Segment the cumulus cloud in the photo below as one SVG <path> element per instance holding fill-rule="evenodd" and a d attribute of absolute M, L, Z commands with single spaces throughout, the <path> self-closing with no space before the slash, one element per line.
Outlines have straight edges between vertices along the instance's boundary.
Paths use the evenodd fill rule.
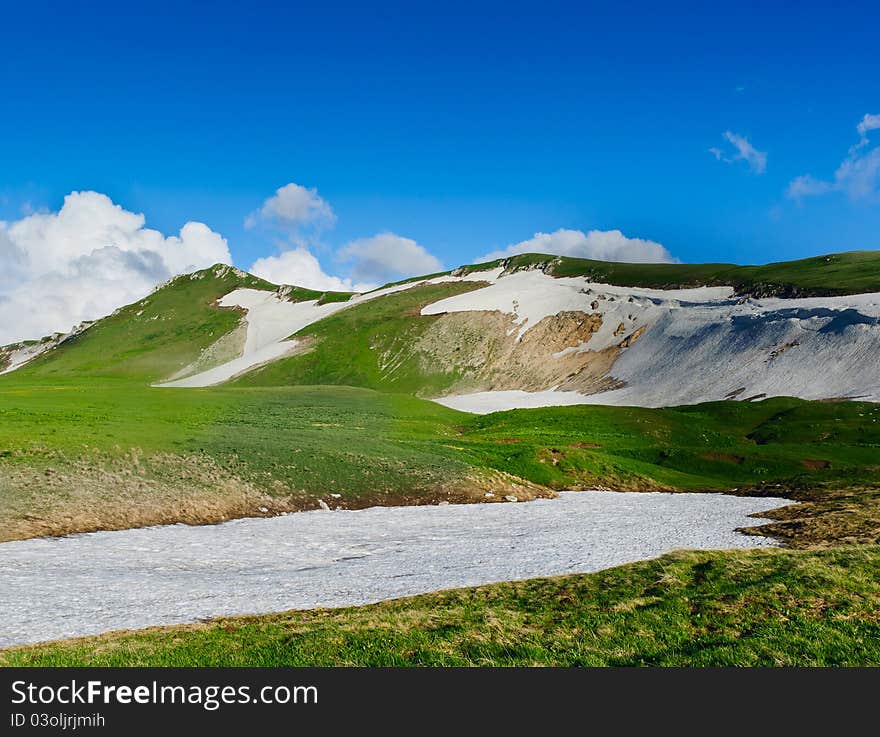
<path fill-rule="evenodd" d="M 336 260 L 348 265 L 349 276 L 343 277 L 326 274 L 317 257 L 305 246 L 282 252 L 278 255 L 258 259 L 251 267 L 250 272 L 276 284 L 292 284 L 316 290 L 366 292 L 395 279 L 432 273 L 442 270 L 442 263 L 413 240 L 388 232 L 350 242 L 337 251 Z"/>
<path fill-rule="evenodd" d="M 324 272 L 319 261 L 307 248 L 301 247 L 283 252 L 277 256 L 271 256 L 258 259 L 250 268 L 251 273 L 275 284 L 286 284 L 299 286 L 320 291 L 364 292 L 372 289 L 377 285 L 370 283 L 356 283 L 351 279 L 329 275 Z"/>
<path fill-rule="evenodd" d="M 128 212 L 101 193 L 85 191 L 69 193 L 59 211 L 35 213 L 13 222 L 0 222 L 0 345 L 68 330 L 79 322 L 104 316 L 121 306 L 146 296 L 158 283 L 175 275 L 206 267 L 218 262 L 232 263 L 226 240 L 201 222 L 187 222 L 176 236 L 165 236 L 158 231 L 146 228 L 144 215 Z"/>
<path fill-rule="evenodd" d="M 276 190 L 274 195 L 265 200 L 261 208 L 247 216 L 244 227 L 252 228 L 261 223 L 278 226 L 286 230 L 296 231 L 306 226 L 318 228 L 330 227 L 335 223 L 336 217 L 330 205 L 320 196 L 315 188 L 307 188 L 295 183 L 289 183 Z"/>
<path fill-rule="evenodd" d="M 24 252 L 12 241 L 6 229 L 6 224 L 0 220 L 0 267 L 0 299 L 5 290 L 18 282 L 21 278 L 26 261 Z"/>
<path fill-rule="evenodd" d="M 789 198 L 798 201 L 807 197 L 823 195 L 832 192 L 843 192 L 852 200 L 870 199 L 878 196 L 878 183 L 880 183 L 880 147 L 864 150 L 871 144 L 867 134 L 871 131 L 880 129 L 880 115 L 866 114 L 856 127 L 860 141 L 849 149 L 849 156 L 837 167 L 832 180 L 821 180 L 809 174 L 798 176 L 789 183 L 786 193 Z"/>
<path fill-rule="evenodd" d="M 637 238 L 628 238 L 619 230 L 600 231 L 592 230 L 586 233 L 579 230 L 560 229 L 550 233 L 536 233 L 531 239 L 511 245 L 502 250 L 492 252 L 480 258 L 477 262 L 488 261 L 524 253 L 540 253 L 607 261 L 649 263 L 669 263 L 677 261 L 664 246 L 654 241 Z"/>
<path fill-rule="evenodd" d="M 435 273 L 442 270 L 442 263 L 414 240 L 389 232 L 383 232 L 372 237 L 355 240 L 342 247 L 337 254 L 338 260 L 350 264 L 350 270 L 353 278 L 365 282 L 380 284 L 407 277 Z"/>
<path fill-rule="evenodd" d="M 733 150 L 726 154 L 719 147 L 712 147 L 707 150 L 718 160 L 727 163 L 733 163 L 737 161 L 745 161 L 754 173 L 762 174 L 766 171 L 767 161 L 767 153 L 756 149 L 746 137 L 728 130 L 722 134 L 725 140 L 731 145 Z"/>
<path fill-rule="evenodd" d="M 312 188 L 307 188 L 295 183 L 290 183 L 278 189 L 260 208 L 245 219 L 246 228 L 263 224 L 284 232 L 279 254 L 258 259 L 251 268 L 252 273 L 276 283 L 293 284 L 319 290 L 350 291 L 367 291 L 383 283 L 402 277 L 424 274 L 442 269 L 441 263 L 414 240 L 386 232 L 349 242 L 336 252 L 335 261 L 345 268 L 346 277 L 327 274 L 311 249 L 318 243 L 321 229 L 334 227 L 336 218 L 331 206 Z"/>

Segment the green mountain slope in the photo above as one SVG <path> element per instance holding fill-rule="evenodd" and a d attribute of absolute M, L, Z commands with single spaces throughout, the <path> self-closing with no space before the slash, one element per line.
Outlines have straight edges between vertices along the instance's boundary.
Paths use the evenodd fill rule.
<path fill-rule="evenodd" d="M 196 360 L 202 351 L 238 326 L 241 315 L 234 310 L 217 308 L 213 302 L 235 289 L 243 287 L 274 290 L 276 285 L 227 266 L 216 266 L 174 279 L 142 300 L 117 310 L 114 314 L 96 322 L 93 326 L 15 372 L 16 380 L 45 381 L 54 382 L 98 377 L 129 380 L 144 384 L 162 379 Z"/>
<path fill-rule="evenodd" d="M 62 380 L 66 377 L 98 376 L 150 383 L 164 379 L 194 362 L 206 348 L 235 329 L 240 320 L 235 310 L 215 308 L 214 301 L 238 287 L 248 287 L 275 291 L 277 286 L 233 268 L 220 265 L 172 280 L 145 299 L 125 307 L 17 371 L 33 379 Z M 448 387 L 461 377 L 452 371 L 433 372 L 410 356 L 399 355 L 402 343 L 388 337 L 397 332 L 402 336 L 417 337 L 431 320 L 417 317 L 416 307 L 476 286 L 470 283 L 437 285 L 417 289 L 414 296 L 404 292 L 375 300 L 308 327 L 301 335 L 329 342 L 307 360 L 264 371 L 245 382 L 254 384 L 335 383 L 427 393 Z M 509 272 L 539 267 L 552 276 L 583 276 L 624 287 L 675 288 L 728 284 L 740 291 L 759 295 L 800 296 L 839 295 L 880 291 L 880 251 L 860 251 L 758 266 L 738 266 L 726 264 L 626 264 L 527 254 L 484 264 L 464 266 L 452 273 L 470 273 L 502 266 Z M 346 301 L 352 295 L 287 287 L 283 295 L 290 300 Z M 394 372 L 380 368 L 367 353 L 395 352 L 401 364 Z M 355 342 L 347 359 L 339 343 L 351 337 Z M 400 309 L 413 311 L 401 316 Z"/>
<path fill-rule="evenodd" d="M 297 339 L 304 340 L 309 350 L 272 363 L 245 375 L 235 382 L 239 386 L 278 386 L 331 384 L 364 387 L 377 390 L 435 396 L 455 382 L 460 376 L 426 364 L 416 349 L 417 341 L 438 318 L 419 315 L 422 307 L 450 296 L 474 290 L 486 284 L 479 282 L 455 282 L 418 286 L 354 306 L 315 323 L 296 334 Z"/>
<path fill-rule="evenodd" d="M 854 251 L 757 266 L 742 266 L 730 264 L 642 264 L 598 261 L 538 254 L 525 254 L 462 268 L 467 272 L 503 266 L 512 271 L 524 268 L 543 267 L 547 274 L 558 277 L 586 276 L 595 281 L 628 287 L 667 289 L 706 286 L 734 286 L 739 293 L 750 293 L 756 296 L 804 297 L 845 295 L 880 291 L 880 251 Z"/>

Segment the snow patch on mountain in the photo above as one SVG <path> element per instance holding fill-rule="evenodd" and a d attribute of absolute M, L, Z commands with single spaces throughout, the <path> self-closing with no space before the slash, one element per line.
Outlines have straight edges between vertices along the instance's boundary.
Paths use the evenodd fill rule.
<path fill-rule="evenodd" d="M 94 321 L 85 321 L 72 329 L 70 333 L 58 333 L 44 338 L 40 341 L 32 341 L 17 343 L 0 347 L 0 375 L 10 373 L 24 366 L 48 351 L 58 346 L 68 339 L 80 334 L 93 325 Z"/>
<path fill-rule="evenodd" d="M 346 303 L 330 303 L 319 305 L 316 300 L 301 302 L 291 302 L 273 292 L 247 288 L 237 289 L 218 300 L 219 307 L 245 309 L 246 337 L 242 355 L 231 361 L 194 375 L 157 385 L 163 387 L 205 387 L 225 382 L 244 372 L 277 359 L 287 354 L 297 346 L 298 340 L 288 340 L 289 336 L 310 324 L 330 315 L 342 308 Z"/>
<path fill-rule="evenodd" d="M 12 372 L 34 359 L 57 344 L 55 340 L 48 341 L 30 344 L 17 344 L 0 348 L 0 375 Z"/>
<path fill-rule="evenodd" d="M 555 386 L 541 392 L 497 391 L 440 397 L 436 401 L 461 410 L 482 413 L 522 407 L 566 405 L 580 403 L 658 407 L 728 399 L 752 400 L 773 396 L 795 396 L 807 399 L 849 398 L 880 402 L 880 293 L 828 298 L 780 299 L 736 298 L 731 287 L 673 290 L 636 289 L 589 282 L 583 278 L 552 278 L 536 270 L 508 275 L 488 287 L 442 300 L 424 308 L 421 314 L 495 310 L 512 315 L 519 326 L 519 337 L 547 316 L 563 311 L 579 310 L 602 317 L 602 327 L 585 343 L 563 351 L 600 351 L 617 344 L 622 349 L 610 376 L 624 387 L 593 394 L 555 391 Z"/>
<path fill-rule="evenodd" d="M 629 328 L 653 323 L 668 309 L 730 299 L 734 293 L 733 287 L 706 287 L 691 289 L 665 290 L 629 288 L 591 282 L 584 278 L 554 278 L 538 270 L 528 270 L 506 275 L 485 288 L 444 299 L 423 308 L 422 315 L 438 315 L 450 312 L 483 311 L 498 311 L 512 315 L 519 328 L 518 339 L 543 319 L 565 311 L 579 311 L 602 314 L 604 327 L 590 339 L 589 350 L 597 351 L 619 343 L 621 334 Z"/>

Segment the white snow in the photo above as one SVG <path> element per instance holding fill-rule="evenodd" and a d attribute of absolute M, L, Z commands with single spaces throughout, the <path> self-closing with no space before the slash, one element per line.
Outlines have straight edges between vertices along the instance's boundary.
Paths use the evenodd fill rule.
<path fill-rule="evenodd" d="M 252 369 L 283 357 L 297 346 L 298 341 L 288 338 L 306 327 L 334 313 L 371 300 L 393 294 L 423 284 L 435 284 L 452 281 L 493 281 L 500 275 L 502 268 L 488 271 L 472 273 L 461 277 L 444 276 L 397 285 L 354 296 L 348 302 L 335 302 L 318 305 L 317 300 L 290 302 L 274 292 L 245 288 L 235 290 L 217 301 L 220 307 L 239 307 L 246 310 L 246 342 L 241 356 L 219 366 L 190 376 L 155 385 L 161 387 L 204 387 L 220 384 Z"/>
<path fill-rule="evenodd" d="M 750 548 L 775 544 L 769 539 L 736 533 L 735 528 L 761 524 L 749 515 L 788 504 L 785 500 L 705 494 L 578 492 L 523 504 L 504 503 L 305 512 L 269 519 L 245 519 L 201 528 L 179 525 L 1 543 L 0 647 L 130 628 L 194 621 L 200 618 L 301 608 L 350 606 L 448 588 L 543 576 L 590 572 L 682 549 Z"/>
<path fill-rule="evenodd" d="M 521 336 L 543 318 L 568 309 L 602 314 L 603 326 L 589 341 L 559 353 L 597 351 L 617 344 L 640 328 L 646 329 L 639 339 L 623 350 L 610 375 L 626 384 L 622 389 L 591 395 L 553 391 L 553 387 L 541 392 L 500 391 L 442 397 L 434 401 L 463 410 L 481 413 L 521 407 L 566 405 L 580 403 L 649 406 L 667 406 L 733 398 L 745 399 L 760 396 L 794 396 L 808 399 L 853 398 L 880 402 L 880 293 L 828 298 L 737 300 L 728 287 L 675 290 L 634 289 L 590 282 L 582 278 L 551 278 L 536 270 L 506 276 L 486 288 L 445 299 L 424 308 L 423 314 L 494 309 L 514 316 Z M 623 332 L 614 335 L 622 323 Z"/>
<path fill-rule="evenodd" d="M 659 290 L 628 288 L 590 282 L 584 278 L 554 278 L 534 269 L 507 275 L 485 288 L 441 300 L 422 309 L 422 315 L 435 315 L 451 312 L 480 311 L 498 311 L 512 315 L 519 326 L 518 338 L 545 318 L 563 311 L 577 311 L 598 312 L 603 315 L 603 328 L 590 339 L 589 350 L 599 350 L 619 342 L 622 338 L 612 335 L 621 322 L 629 326 L 637 326 L 654 321 L 667 309 L 728 299 L 734 294 L 731 287 L 711 287 L 675 290 Z M 594 301 L 599 303 L 595 310 L 590 307 Z"/>
<path fill-rule="evenodd" d="M 206 387 L 224 382 L 246 371 L 281 357 L 296 347 L 297 341 L 287 339 L 294 333 L 342 308 L 345 303 L 330 303 L 318 305 L 316 300 L 301 302 L 293 302 L 283 299 L 274 292 L 245 288 L 236 290 L 221 298 L 217 303 L 222 307 L 240 307 L 246 310 L 245 320 L 247 329 L 245 345 L 241 356 L 212 369 L 181 379 L 157 385 L 163 387 Z"/>
<path fill-rule="evenodd" d="M 591 398 L 587 395 L 578 392 L 549 390 L 534 392 L 518 390 L 498 390 L 456 395 L 452 395 L 435 399 L 435 402 L 457 410 L 478 414 L 488 414 L 494 412 L 520 408 L 530 408 L 578 405 L 589 403 Z"/>
<path fill-rule="evenodd" d="M 10 351 L 7 355 L 9 362 L 5 369 L 0 370 L 0 375 L 12 372 L 24 365 L 55 345 L 57 344 L 54 342 L 39 343 L 34 345 L 23 346 Z"/>
<path fill-rule="evenodd" d="M 6 368 L 0 371 L 0 375 L 6 374 L 15 371 L 49 350 L 59 345 L 69 338 L 82 333 L 95 324 L 91 321 L 86 321 L 74 327 L 69 333 L 58 333 L 46 338 L 39 342 L 30 345 L 18 344 L 11 346 L 0 347 L 0 354 L 5 355 L 8 361 Z"/>

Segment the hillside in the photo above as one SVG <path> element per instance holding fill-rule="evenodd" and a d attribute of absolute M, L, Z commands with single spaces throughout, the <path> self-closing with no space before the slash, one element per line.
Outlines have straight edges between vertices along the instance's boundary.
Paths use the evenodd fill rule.
<path fill-rule="evenodd" d="M 233 268 L 219 265 L 208 269 L 176 278 L 140 301 L 117 310 L 113 315 L 97 321 L 85 331 L 69 337 L 16 372 L 17 378 L 38 381 L 80 380 L 86 378 L 108 378 L 130 380 L 145 383 L 162 378 L 196 360 L 202 351 L 237 329 L 241 316 L 232 311 L 215 309 L 214 302 L 232 290 L 245 286 L 274 290 L 274 285 Z"/>
<path fill-rule="evenodd" d="M 308 325 L 292 335 L 298 350 L 237 379 L 243 385 L 347 384 L 434 398 L 452 407 L 477 412 L 574 403 L 663 406 L 732 399 L 753 400 L 771 396 L 796 396 L 809 399 L 857 398 L 880 401 L 880 293 L 794 298 L 740 296 L 729 286 L 664 289 L 619 286 L 576 276 L 549 276 L 546 269 L 522 268 L 523 262 L 480 270 L 468 269 L 423 282 L 409 282 L 367 304 L 354 302 L 342 311 Z"/>
<path fill-rule="evenodd" d="M 878 472 L 878 404 L 853 401 L 810 402 L 765 396 L 793 394 L 813 399 L 878 398 L 880 307 L 875 294 L 819 298 L 744 298 L 728 286 L 693 286 L 677 289 L 618 286 L 523 267 L 530 257 L 512 263 L 475 267 L 385 287 L 365 295 L 329 294 L 273 285 L 222 265 L 173 280 L 150 295 L 71 336 L 52 339 L 43 353 L 0 378 L 0 539 L 186 521 L 194 524 L 327 506 L 354 508 L 378 504 L 529 499 L 571 487 L 653 490 L 782 490 L 812 503 L 815 514 L 834 515 L 838 505 L 860 510 L 835 523 L 856 540 L 872 535 Z M 459 412 L 514 408 L 522 403 L 540 407 L 485 415 Z M 779 536 L 802 521 L 785 518 L 775 530 Z M 803 278 L 818 265 L 793 268 Z"/>

